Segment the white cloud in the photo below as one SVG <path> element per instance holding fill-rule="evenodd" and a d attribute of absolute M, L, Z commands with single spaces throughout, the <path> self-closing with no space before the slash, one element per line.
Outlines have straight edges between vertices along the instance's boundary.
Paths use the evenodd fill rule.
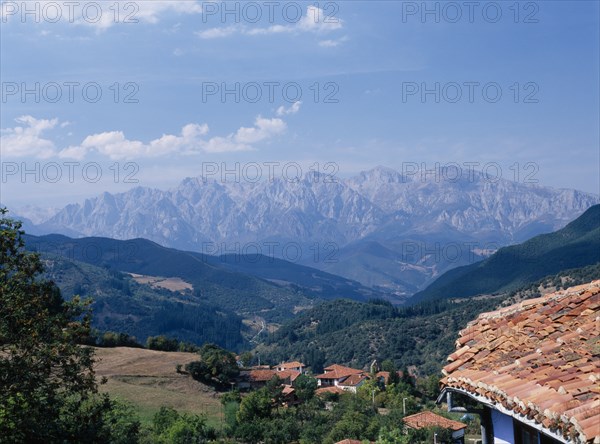
<path fill-rule="evenodd" d="M 154 24 L 159 22 L 160 18 L 169 13 L 181 15 L 186 14 L 202 14 L 202 7 L 200 2 L 196 0 L 147 0 L 127 2 L 69 2 L 50 0 L 22 0 L 20 1 L 1 1 L 0 6 L 0 19 L 4 24 L 14 20 L 27 23 L 56 23 L 86 25 L 101 31 L 121 23 L 126 27 L 139 22 Z M 119 9 L 115 8 L 115 4 L 119 4 Z"/>
<path fill-rule="evenodd" d="M 279 118 L 268 119 L 258 116 L 253 127 L 241 127 L 236 132 L 224 137 L 216 136 L 207 140 L 203 137 L 208 134 L 209 128 L 207 124 L 187 124 L 182 129 L 180 135 L 165 134 L 158 138 L 153 140 L 146 144 L 141 141 L 127 139 L 124 133 L 120 131 L 106 132 L 87 136 L 79 146 L 71 146 L 60 151 L 59 157 L 81 159 L 91 152 L 96 152 L 115 160 L 145 157 L 160 157 L 173 154 L 193 154 L 203 152 L 226 152 L 245 151 L 254 149 L 252 145 L 266 140 L 281 134 L 286 131 L 286 124 Z"/>
<path fill-rule="evenodd" d="M 295 31 L 295 26 L 273 25 L 266 28 L 257 28 L 245 29 L 243 33 L 247 35 L 265 35 L 269 34 L 288 33 Z"/>
<path fill-rule="evenodd" d="M 276 112 L 278 116 L 288 115 L 290 114 L 294 114 L 298 112 L 302 103 L 301 101 L 296 101 L 288 108 L 283 107 L 285 106 L 280 106 L 277 110 Z"/>
<path fill-rule="evenodd" d="M 159 157 L 174 153 L 180 153 L 200 151 L 205 142 L 200 138 L 209 132 L 208 124 L 189 124 L 183 127 L 179 136 L 171 135 L 165 135 L 146 144 L 140 141 L 127 139 L 123 131 L 111 131 L 87 136 L 79 146 L 71 146 L 60 151 L 59 157 L 82 159 L 90 152 L 95 151 L 112 159 L 129 159 L 141 157 Z"/>
<path fill-rule="evenodd" d="M 349 39 L 345 36 L 338 39 L 330 39 L 319 41 L 318 45 L 322 47 L 336 47 Z"/>
<path fill-rule="evenodd" d="M 212 39 L 228 37 L 237 34 L 247 35 L 251 36 L 287 33 L 312 33 L 323 34 L 343 28 L 343 21 L 336 17 L 332 17 L 327 15 L 324 10 L 312 5 L 308 5 L 306 13 L 298 22 L 288 25 L 272 25 L 268 27 L 260 28 L 251 28 L 241 25 L 231 25 L 226 27 L 216 28 L 212 28 L 194 33 L 199 37 L 203 39 Z"/>
<path fill-rule="evenodd" d="M 7 157 L 21 157 L 28 156 L 42 158 L 47 158 L 52 156 L 80 160 L 92 153 L 97 153 L 115 160 L 141 158 L 156 158 L 177 154 L 186 155 L 204 152 L 215 153 L 255 150 L 253 145 L 283 134 L 288 127 L 281 118 L 264 118 L 259 115 L 255 120 L 254 125 L 249 127 L 241 127 L 227 136 L 216 136 L 206 139 L 210 129 L 207 124 L 191 123 L 183 126 L 179 135 L 165 134 L 147 143 L 137 140 L 129 140 L 122 131 L 109 131 L 86 136 L 80 144 L 58 150 L 53 141 L 41 137 L 43 132 L 58 127 L 65 128 L 70 122 L 59 123 L 58 119 L 45 120 L 26 115 L 15 120 L 22 125 L 2 130 L 2 136 L 0 140 L 3 155 Z M 297 101 L 285 114 L 296 113 L 300 105 Z"/>
<path fill-rule="evenodd" d="M 331 17 L 326 15 L 323 9 L 321 9 L 313 5 L 309 5 L 307 8 L 307 14 L 301 18 L 297 25 L 298 28 L 305 31 L 314 32 L 328 32 L 342 28 L 342 20 L 336 17 Z"/>
<path fill-rule="evenodd" d="M 151 23 L 157 23 L 160 16 L 166 13 L 171 12 L 178 14 L 202 14 L 202 7 L 199 1 L 191 0 L 145 0 L 136 3 L 139 5 L 139 12 L 135 15 L 142 20 Z"/>
<path fill-rule="evenodd" d="M 229 27 L 217 28 L 211 28 L 204 31 L 201 31 L 194 33 L 198 36 L 203 39 L 213 39 L 226 37 L 233 34 L 237 32 L 237 28 L 233 26 L 227 26 Z"/>
<path fill-rule="evenodd" d="M 259 142 L 276 135 L 278 135 L 284 132 L 286 128 L 285 122 L 279 118 L 267 119 L 258 116 L 255 122 L 255 126 L 250 128 L 242 127 L 236 132 L 233 138 L 237 143 L 244 144 L 250 144 Z"/>
<path fill-rule="evenodd" d="M 0 144 L 3 156 L 8 157 L 17 157 L 30 156 L 40 158 L 48 158 L 55 154 L 55 146 L 52 141 L 41 137 L 43 132 L 55 128 L 58 123 L 58 119 L 37 119 L 28 115 L 19 117 L 15 121 L 24 126 L 17 126 L 13 128 L 4 129 L 1 131 Z"/>

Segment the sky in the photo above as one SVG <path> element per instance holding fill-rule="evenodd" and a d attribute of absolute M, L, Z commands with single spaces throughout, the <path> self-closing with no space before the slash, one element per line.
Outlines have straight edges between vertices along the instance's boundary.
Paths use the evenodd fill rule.
<path fill-rule="evenodd" d="M 0 1 L 1 163 L 0 203 L 12 207 L 61 207 L 107 191 L 118 192 L 137 186 L 172 188 L 186 177 L 203 175 L 245 181 L 281 176 L 293 178 L 312 169 L 344 178 L 382 164 L 403 172 L 435 171 L 437 166 L 452 165 L 483 170 L 505 179 L 559 188 L 571 188 L 600 193 L 600 102 L 599 83 L 600 1 L 480 2 L 346 1 L 280 2 L 122 1 Z"/>

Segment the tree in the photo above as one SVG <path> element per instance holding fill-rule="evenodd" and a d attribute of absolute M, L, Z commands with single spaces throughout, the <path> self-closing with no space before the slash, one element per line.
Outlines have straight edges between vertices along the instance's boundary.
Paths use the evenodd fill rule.
<path fill-rule="evenodd" d="M 216 384 L 224 387 L 228 385 L 235 377 L 239 375 L 239 368 L 235 359 L 235 355 L 213 344 L 206 344 L 198 351 L 201 357 L 201 361 L 194 361 L 187 364 L 185 368 L 193 378 L 209 384 Z"/>
<path fill-rule="evenodd" d="M 382 370 L 388 372 L 389 372 L 389 377 L 387 382 L 386 380 L 386 384 L 397 384 L 400 380 L 397 367 L 396 366 L 392 360 L 387 359 L 382 362 Z"/>
<path fill-rule="evenodd" d="M 313 398 L 315 394 L 317 387 L 317 380 L 313 377 L 304 374 L 300 374 L 294 382 L 294 386 L 296 394 L 298 398 L 301 402 L 305 402 Z"/>
<path fill-rule="evenodd" d="M 179 342 L 177 339 L 169 338 L 163 335 L 158 336 L 152 336 L 148 337 L 146 343 L 146 347 L 151 350 L 166 351 L 177 351 L 179 348 Z"/>
<path fill-rule="evenodd" d="M 248 367 L 251 365 L 254 358 L 252 353 L 248 351 L 246 351 L 240 355 L 240 360 L 242 364 L 244 367 Z"/>
<path fill-rule="evenodd" d="M 181 414 L 172 408 L 163 406 L 154 416 L 153 423 L 153 441 L 162 444 L 194 444 L 205 443 L 216 437 L 214 430 L 207 426 L 206 419 L 202 416 L 185 414 Z"/>
<path fill-rule="evenodd" d="M 266 388 L 262 388 L 251 393 L 242 399 L 239 410 L 237 414 L 237 420 L 239 424 L 246 423 L 254 421 L 252 420 L 269 418 L 271 414 L 273 403 L 271 395 Z"/>
<path fill-rule="evenodd" d="M 97 391 L 93 365 L 93 348 L 79 346 L 90 333 L 90 318 L 89 303 L 81 303 L 77 297 L 71 302 L 64 301 L 55 283 L 40 279 L 43 268 L 39 255 L 25 251 L 21 223 L 6 217 L 7 209 L 0 209 L 0 436 L 7 442 L 55 442 L 67 439 L 72 420 L 63 414 L 65 406 L 81 412 L 81 408 Z"/>
<path fill-rule="evenodd" d="M 409 437 L 403 434 L 401 430 L 397 428 L 392 429 L 388 429 L 384 427 L 380 431 L 376 444 L 410 444 Z"/>

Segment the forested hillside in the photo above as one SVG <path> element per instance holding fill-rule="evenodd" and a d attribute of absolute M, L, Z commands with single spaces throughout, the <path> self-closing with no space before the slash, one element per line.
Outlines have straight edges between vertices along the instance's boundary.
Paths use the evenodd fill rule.
<path fill-rule="evenodd" d="M 408 302 L 413 303 L 429 300 L 448 298 L 465 297 L 511 291 L 546 276 L 553 275 L 563 270 L 583 267 L 600 262 L 600 205 L 595 205 L 562 229 L 552 233 L 537 236 L 521 244 L 503 248 L 485 260 L 474 264 L 454 269 L 445 273 L 424 290 L 411 297 Z"/>
<path fill-rule="evenodd" d="M 591 266 L 563 271 L 559 273 L 528 284 L 513 291 L 479 298 L 447 299 L 433 300 L 406 307 L 395 307 L 384 301 L 372 301 L 364 304 L 356 302 L 339 300 L 324 303 L 299 315 L 264 340 L 254 351 L 266 362 L 278 362 L 289 359 L 299 359 L 319 371 L 325 366 L 336 363 L 362 368 L 369 365 L 374 360 L 392 359 L 398 367 L 416 366 L 421 375 L 438 375 L 448 355 L 454 351 L 458 332 L 480 313 L 493 310 L 502 305 L 507 305 L 523 299 L 537 297 L 542 294 L 600 278 L 600 262 Z"/>
<path fill-rule="evenodd" d="M 148 336 L 164 335 L 188 342 L 198 343 L 213 342 L 232 350 L 237 350 L 246 346 L 246 341 L 242 334 L 245 330 L 240 317 L 235 314 L 198 297 L 190 290 L 174 291 L 136 282 L 129 274 L 68 259 L 52 254 L 42 254 L 45 267 L 44 277 L 53 281 L 58 285 L 65 299 L 70 300 L 76 295 L 93 300 L 92 326 L 101 331 L 113 331 L 133 336 L 144 345 Z"/>

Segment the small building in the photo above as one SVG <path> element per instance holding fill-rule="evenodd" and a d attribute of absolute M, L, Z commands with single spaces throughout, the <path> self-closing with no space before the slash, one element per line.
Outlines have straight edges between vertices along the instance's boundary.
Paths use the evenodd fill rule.
<path fill-rule="evenodd" d="M 366 441 L 364 441 L 353 439 L 344 439 L 344 440 L 336 442 L 335 444 L 362 444 Z M 370 441 L 371 444 L 374 442 Z"/>
<path fill-rule="evenodd" d="M 359 387 L 363 385 L 370 377 L 365 374 L 353 374 L 344 379 L 343 381 L 339 382 L 337 386 L 343 390 L 351 392 L 356 393 Z"/>
<path fill-rule="evenodd" d="M 278 371 L 274 374 L 281 379 L 283 384 L 285 384 L 293 386 L 295 381 L 302 373 L 296 370 L 290 370 L 292 369 L 288 370 Z"/>
<path fill-rule="evenodd" d="M 554 444 L 561 443 L 600 444 L 600 280 L 588 284 L 573 287 L 538 298 L 524 301 L 496 311 L 482 314 L 462 331 L 456 345 L 457 350 L 448 357 L 449 364 L 443 368 L 444 377 L 441 381 L 442 392 L 437 402 L 447 401 L 449 411 L 474 411 L 456 406 L 462 396 L 479 402 L 476 412 L 481 415 L 483 444 Z"/>
<path fill-rule="evenodd" d="M 453 444 L 464 444 L 464 436 L 467 425 L 457 421 L 451 420 L 429 411 L 425 411 L 402 418 L 406 427 L 417 430 L 432 427 L 438 427 L 452 431 Z"/>
<path fill-rule="evenodd" d="M 292 370 L 296 371 L 300 373 L 304 373 L 306 365 L 298 361 L 293 361 L 291 362 L 286 362 L 279 364 L 279 365 L 275 367 L 278 372 L 282 372 L 288 370 Z"/>
<path fill-rule="evenodd" d="M 345 392 L 346 391 L 339 387 L 333 386 L 328 386 L 324 387 L 320 387 L 316 389 L 315 394 L 318 396 L 322 396 L 329 393 L 339 395 L 345 393 Z"/>
<path fill-rule="evenodd" d="M 288 385 L 284 385 L 282 389 L 282 401 L 284 406 L 288 407 L 299 404 L 299 401 L 294 388 L 292 386 Z"/>
<path fill-rule="evenodd" d="M 378 381 L 387 386 L 390 382 L 390 372 L 384 371 L 378 371 L 375 376 L 377 380 Z M 403 375 L 403 371 L 397 371 L 396 374 L 397 374 L 399 379 L 401 379 Z"/>
<path fill-rule="evenodd" d="M 275 370 L 267 369 L 253 369 L 248 371 L 241 371 L 238 380 L 238 384 L 237 384 L 240 389 L 257 389 L 265 386 L 277 373 Z"/>
<path fill-rule="evenodd" d="M 367 373 L 362 370 L 355 369 L 348 367 L 343 366 L 336 364 L 324 368 L 324 373 L 316 376 L 318 385 L 317 387 L 338 386 L 346 380 L 349 376 L 354 375 L 366 375 Z"/>

